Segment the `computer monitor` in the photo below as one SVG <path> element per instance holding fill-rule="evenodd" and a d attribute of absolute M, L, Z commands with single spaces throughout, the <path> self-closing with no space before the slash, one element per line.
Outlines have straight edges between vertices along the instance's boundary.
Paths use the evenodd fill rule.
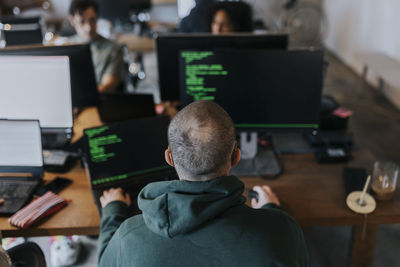
<path fill-rule="evenodd" d="M 76 107 L 96 106 L 99 105 L 99 98 L 98 94 L 94 68 L 91 54 L 90 45 L 84 45 L 50 46 L 30 46 L 14 48 L 0 49 L 0 56 L 7 56 L 11 55 L 16 56 L 69 56 L 71 81 L 72 105 Z"/>
<path fill-rule="evenodd" d="M 113 21 L 120 20 L 118 21 L 128 22 L 132 20 L 130 18 L 133 12 L 134 13 L 139 11 L 146 10 L 150 9 L 151 5 L 151 0 L 111 0 L 113 1 L 107 0 L 95 0 L 99 5 L 99 17 Z"/>
<path fill-rule="evenodd" d="M 5 17 L 0 19 L 0 33 L 4 34 L 4 38 L 5 46 L 17 45 L 38 44 L 43 44 L 43 35 L 41 26 L 41 22 L 39 17 L 28 18 L 14 17 Z"/>
<path fill-rule="evenodd" d="M 255 50 L 216 49 L 212 50 L 202 50 L 180 51 L 180 62 L 181 104 L 184 106 L 196 100 L 213 100 L 222 106 L 231 116 L 235 125 L 236 129 L 246 131 L 250 130 L 287 129 L 313 129 L 318 128 L 322 88 L 323 53 L 319 51 L 275 51 Z"/>
<path fill-rule="evenodd" d="M 19 56 L 10 56 L 8 57 L 0 57 L 0 118 L 5 119 L 22 119 L 39 120 L 41 127 L 49 130 L 53 129 L 70 130 L 73 125 L 71 98 L 70 73 L 69 62 L 68 57 L 41 57 Z"/>
<path fill-rule="evenodd" d="M 157 57 L 160 91 L 162 100 L 179 100 L 179 50 L 202 49 L 231 48 L 242 49 L 256 49 L 267 50 L 271 49 L 282 50 L 286 50 L 288 46 L 288 36 L 284 34 L 264 34 L 260 35 L 248 34 L 212 35 L 211 34 L 171 34 L 167 35 L 161 35 L 156 38 Z"/>
<path fill-rule="evenodd" d="M 164 151 L 168 147 L 167 134 L 167 130 L 169 123 L 169 118 L 165 116 L 145 118 L 111 124 L 84 130 L 84 145 L 86 153 L 86 160 L 91 182 L 93 188 L 102 188 L 122 186 L 126 184 L 131 186 L 142 181 L 147 182 L 152 178 L 159 179 L 164 177 L 165 172 L 170 172 L 175 170 L 167 164 L 164 158 Z"/>

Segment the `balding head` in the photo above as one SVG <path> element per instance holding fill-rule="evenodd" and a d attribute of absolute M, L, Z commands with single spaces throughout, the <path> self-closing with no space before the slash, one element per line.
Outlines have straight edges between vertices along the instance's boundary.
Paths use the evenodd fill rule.
<path fill-rule="evenodd" d="M 168 131 L 168 140 L 172 155 L 173 162 L 180 178 L 187 180 L 208 180 L 226 174 L 229 170 L 231 166 L 232 154 L 236 144 L 235 133 L 233 123 L 231 119 L 224 109 L 215 103 L 210 101 L 197 101 L 187 106 L 177 114 L 171 122 Z"/>

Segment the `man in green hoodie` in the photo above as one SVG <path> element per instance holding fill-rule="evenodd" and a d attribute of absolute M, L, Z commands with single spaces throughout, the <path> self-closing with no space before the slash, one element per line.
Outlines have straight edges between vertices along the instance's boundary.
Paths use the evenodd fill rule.
<path fill-rule="evenodd" d="M 103 208 L 99 241 L 99 266 L 109 267 L 117 266 L 309 266 L 308 254 L 301 229 L 293 219 L 279 208 L 279 200 L 268 186 L 257 186 L 253 188 L 258 194 L 258 200 L 252 199 L 253 209 L 244 204 L 244 185 L 238 178 L 228 175 L 231 168 L 240 161 L 240 150 L 237 146 L 233 122 L 227 113 L 219 105 L 209 101 L 198 101 L 189 105 L 179 112 L 171 122 L 168 131 L 169 148 L 164 152 L 167 163 L 175 167 L 180 180 L 152 183 L 148 185 L 138 194 L 138 205 L 143 214 L 127 218 L 127 208 L 132 202 L 121 189 L 112 189 L 105 191 L 100 200 Z"/>

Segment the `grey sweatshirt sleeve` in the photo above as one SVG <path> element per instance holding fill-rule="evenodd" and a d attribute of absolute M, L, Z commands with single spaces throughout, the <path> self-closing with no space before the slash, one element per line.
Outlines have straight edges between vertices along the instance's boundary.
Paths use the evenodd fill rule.
<path fill-rule="evenodd" d="M 99 253 L 98 260 L 99 266 L 113 266 L 112 262 L 116 263 L 118 259 L 119 244 L 119 240 L 114 234 L 117 230 L 124 220 L 128 218 L 128 208 L 126 204 L 119 201 L 115 201 L 108 204 L 102 211 L 102 215 L 100 228 L 99 243 Z"/>

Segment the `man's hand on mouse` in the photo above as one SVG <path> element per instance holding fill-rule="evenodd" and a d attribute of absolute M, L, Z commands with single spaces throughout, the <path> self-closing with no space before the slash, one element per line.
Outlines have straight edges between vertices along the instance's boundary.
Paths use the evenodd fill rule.
<path fill-rule="evenodd" d="M 257 186 L 253 187 L 253 189 L 258 195 L 258 201 L 256 198 L 252 198 L 251 201 L 251 206 L 256 209 L 258 209 L 269 203 L 273 203 L 279 206 L 280 204 L 279 200 L 275 193 L 273 192 L 269 186 L 263 185 L 265 186 Z"/>
<path fill-rule="evenodd" d="M 122 192 L 124 191 L 120 188 L 112 188 L 108 190 L 106 190 L 104 191 L 102 196 L 100 198 L 100 202 L 103 209 L 108 203 L 115 201 L 120 201 L 124 203 L 128 206 L 132 205 L 131 204 L 131 200 L 129 194 Z"/>

